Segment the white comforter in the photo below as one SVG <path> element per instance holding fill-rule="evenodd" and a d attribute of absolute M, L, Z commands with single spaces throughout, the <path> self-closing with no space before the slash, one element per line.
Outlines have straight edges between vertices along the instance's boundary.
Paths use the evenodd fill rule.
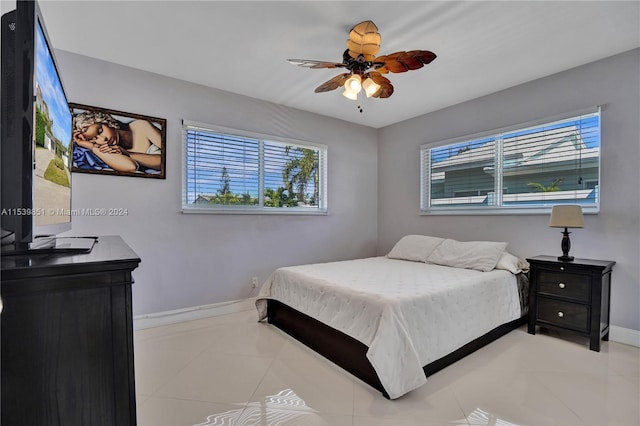
<path fill-rule="evenodd" d="M 427 382 L 421 367 L 442 357 L 500 325 L 521 317 L 521 311 L 515 275 L 507 271 L 497 270 L 487 272 L 377 257 L 364 259 L 280 268 L 273 273 L 261 288 L 256 304 L 260 321 L 266 318 L 266 299 L 276 299 L 360 341 L 369 347 L 367 355 L 390 398 L 395 399 Z"/>

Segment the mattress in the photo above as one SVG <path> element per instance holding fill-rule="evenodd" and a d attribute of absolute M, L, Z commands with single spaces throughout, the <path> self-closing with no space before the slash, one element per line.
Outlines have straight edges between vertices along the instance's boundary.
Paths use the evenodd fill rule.
<path fill-rule="evenodd" d="M 488 272 L 378 257 L 363 259 L 286 267 L 274 271 L 261 288 L 256 303 L 260 321 L 267 316 L 266 299 L 277 300 L 350 336 L 368 346 L 367 356 L 391 399 L 395 399 L 427 383 L 421 367 L 448 354 L 498 326 L 521 317 L 523 313 L 516 275 L 504 270 L 495 270 Z"/>

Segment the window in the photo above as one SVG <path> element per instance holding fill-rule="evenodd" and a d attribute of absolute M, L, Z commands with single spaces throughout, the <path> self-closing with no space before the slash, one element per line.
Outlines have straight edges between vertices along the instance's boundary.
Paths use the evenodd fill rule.
<path fill-rule="evenodd" d="M 326 181 L 326 167 L 327 147 L 302 142 L 183 121 L 184 170 L 182 212 L 262 213 L 327 213 Z"/>
<path fill-rule="evenodd" d="M 479 137 L 464 138 L 442 144 L 430 144 L 421 146 L 421 211 L 428 214 L 447 213 L 525 213 L 548 212 L 554 204 L 578 204 L 587 212 L 599 212 L 600 150 L 600 108 L 588 112 L 546 122 L 519 126 Z"/>

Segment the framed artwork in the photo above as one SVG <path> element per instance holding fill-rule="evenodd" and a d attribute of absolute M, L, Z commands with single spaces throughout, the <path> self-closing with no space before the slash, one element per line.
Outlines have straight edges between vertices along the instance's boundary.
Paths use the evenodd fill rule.
<path fill-rule="evenodd" d="M 142 115 L 77 104 L 69 103 L 73 117 L 72 142 L 72 171 L 76 172 L 165 179 L 166 162 L 166 120 Z"/>

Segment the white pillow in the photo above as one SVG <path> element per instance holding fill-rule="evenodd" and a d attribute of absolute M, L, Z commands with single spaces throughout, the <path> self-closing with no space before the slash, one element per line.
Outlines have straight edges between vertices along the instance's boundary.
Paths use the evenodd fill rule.
<path fill-rule="evenodd" d="M 427 262 L 441 265 L 471 269 L 487 272 L 494 269 L 500 257 L 507 247 L 507 242 L 478 241 L 462 242 L 450 239 L 446 239 L 434 249 L 427 259 Z"/>
<path fill-rule="evenodd" d="M 507 252 L 503 252 L 498 261 L 494 269 L 499 269 L 506 270 L 514 274 L 517 274 L 523 271 L 520 267 L 520 260 L 515 256 Z"/>
<path fill-rule="evenodd" d="M 426 260 L 436 247 L 441 244 L 444 240 L 443 238 L 420 235 L 408 235 L 401 238 L 387 255 L 388 258 L 421 262 L 426 262 Z"/>

